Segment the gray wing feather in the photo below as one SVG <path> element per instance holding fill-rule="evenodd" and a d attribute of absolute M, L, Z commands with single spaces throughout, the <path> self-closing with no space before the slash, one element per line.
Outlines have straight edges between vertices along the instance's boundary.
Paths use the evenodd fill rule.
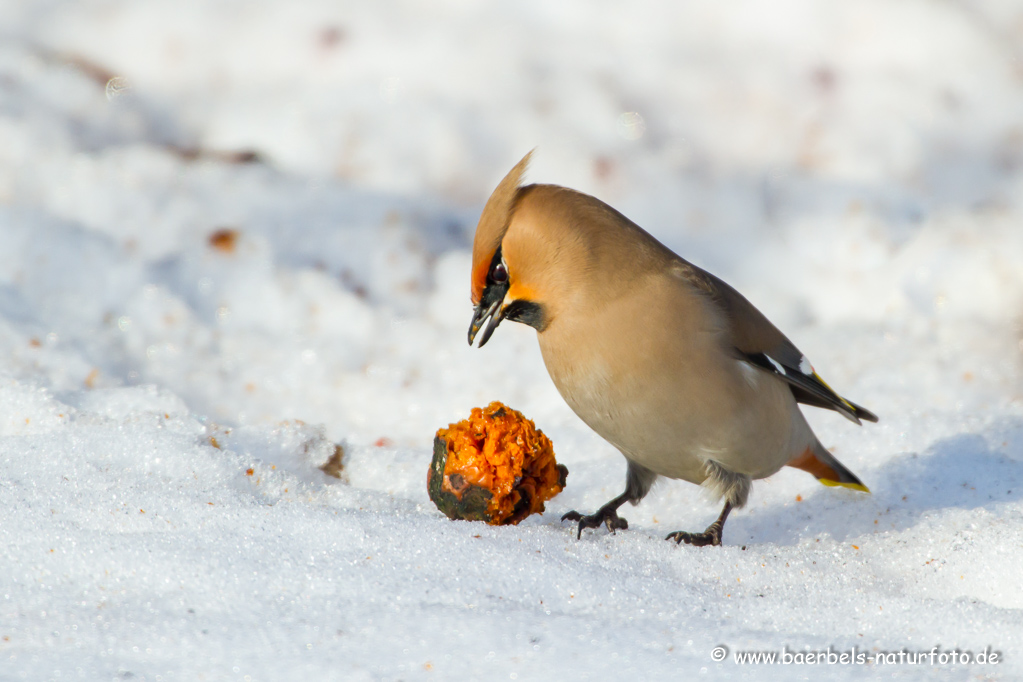
<path fill-rule="evenodd" d="M 878 419 L 872 412 L 841 397 L 816 374 L 802 352 L 750 302 L 731 286 L 715 276 L 683 260 L 687 269 L 686 278 L 691 284 L 708 295 L 724 313 L 729 323 L 733 344 L 739 358 L 775 375 L 789 384 L 797 401 L 801 403 L 834 410 L 858 424 L 862 418 L 875 423 Z"/>

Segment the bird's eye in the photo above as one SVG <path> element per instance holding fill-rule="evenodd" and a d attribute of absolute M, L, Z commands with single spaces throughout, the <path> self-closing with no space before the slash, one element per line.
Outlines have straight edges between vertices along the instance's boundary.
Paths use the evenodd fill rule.
<path fill-rule="evenodd" d="M 499 262 L 493 268 L 491 272 L 491 278 L 495 283 L 500 284 L 507 282 L 508 278 L 508 273 L 504 264 Z"/>

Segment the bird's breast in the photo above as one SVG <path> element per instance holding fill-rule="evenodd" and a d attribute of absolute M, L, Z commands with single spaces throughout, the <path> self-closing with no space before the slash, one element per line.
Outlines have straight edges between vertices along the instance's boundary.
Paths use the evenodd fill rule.
<path fill-rule="evenodd" d="M 789 390 L 764 373 L 749 374 L 722 346 L 720 326 L 692 305 L 657 305 L 664 295 L 641 303 L 621 301 L 594 314 L 560 318 L 538 337 L 545 364 L 556 387 L 573 411 L 590 427 L 630 459 L 664 476 L 702 483 L 707 459 L 714 459 L 730 470 L 759 478 L 775 472 L 791 457 L 793 409 L 799 414 Z"/>

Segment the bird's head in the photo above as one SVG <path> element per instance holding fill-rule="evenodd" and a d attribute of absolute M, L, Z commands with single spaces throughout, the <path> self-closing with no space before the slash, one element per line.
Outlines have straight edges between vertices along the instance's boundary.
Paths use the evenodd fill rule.
<path fill-rule="evenodd" d="M 504 319 L 525 323 L 542 333 L 563 318 L 592 314 L 631 286 L 634 281 L 673 262 L 674 255 L 627 218 L 594 197 L 556 185 L 519 185 L 530 158 L 531 151 L 506 175 L 486 203 L 475 233 L 471 279 L 472 301 L 475 308 L 468 334 L 470 346 L 479 334 L 482 347 Z"/>
<path fill-rule="evenodd" d="M 489 198 L 480 219 L 474 239 L 471 290 L 474 312 L 468 334 L 470 346 L 482 329 L 479 346 L 485 345 L 501 321 L 507 319 L 523 323 L 543 331 L 548 321 L 549 310 L 539 293 L 545 267 L 543 240 L 537 239 L 527 225 L 522 229 L 509 230 L 522 196 L 529 188 L 520 188 L 520 181 L 531 156 L 531 151 L 508 173 Z"/>

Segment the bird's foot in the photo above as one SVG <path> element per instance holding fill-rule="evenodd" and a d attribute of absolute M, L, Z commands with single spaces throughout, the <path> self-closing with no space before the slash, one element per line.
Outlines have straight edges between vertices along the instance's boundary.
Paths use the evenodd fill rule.
<path fill-rule="evenodd" d="M 729 500 L 726 504 L 717 520 L 713 523 L 702 533 L 694 533 L 683 531 L 676 531 L 666 536 L 665 540 L 674 540 L 677 544 L 686 543 L 697 547 L 708 546 L 720 546 L 722 543 L 722 538 L 723 526 L 729 514 L 733 507 Z"/>
<path fill-rule="evenodd" d="M 617 506 L 605 505 L 593 514 L 585 516 L 576 511 L 571 511 L 562 516 L 562 521 L 569 520 L 578 522 L 578 526 L 577 539 L 581 538 L 581 533 L 584 528 L 598 528 L 604 524 L 613 535 L 617 529 L 628 529 L 628 523 L 626 519 L 622 518 L 617 515 Z"/>
<path fill-rule="evenodd" d="M 698 547 L 707 546 L 721 546 L 721 540 L 720 532 L 711 532 L 709 530 L 702 533 L 694 533 L 683 531 L 678 531 L 668 534 L 665 540 L 673 540 L 679 544 L 684 543 L 693 545 Z"/>

